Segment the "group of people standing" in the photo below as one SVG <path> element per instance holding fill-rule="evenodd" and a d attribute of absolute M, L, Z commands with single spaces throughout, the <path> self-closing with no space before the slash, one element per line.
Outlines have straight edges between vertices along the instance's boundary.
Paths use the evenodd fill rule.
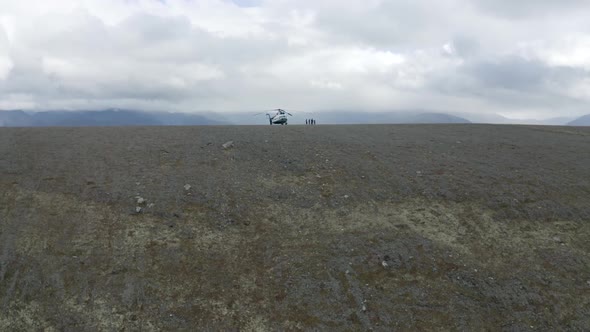
<path fill-rule="evenodd" d="M 316 120 L 314 119 L 306 119 L 306 125 L 314 125 L 316 124 Z"/>

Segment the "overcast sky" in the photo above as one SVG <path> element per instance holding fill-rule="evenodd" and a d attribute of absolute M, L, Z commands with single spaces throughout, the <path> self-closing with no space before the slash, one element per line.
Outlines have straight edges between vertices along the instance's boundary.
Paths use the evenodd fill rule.
<path fill-rule="evenodd" d="M 389 0 L 193 0 L 0 0 L 0 109 L 92 109 L 108 107 L 180 111 L 219 111 L 264 110 L 278 107 L 300 110 L 340 109 L 373 111 L 415 109 L 467 112 L 496 113 L 515 118 L 541 118 L 582 115 L 590 112 L 590 0 Z"/>

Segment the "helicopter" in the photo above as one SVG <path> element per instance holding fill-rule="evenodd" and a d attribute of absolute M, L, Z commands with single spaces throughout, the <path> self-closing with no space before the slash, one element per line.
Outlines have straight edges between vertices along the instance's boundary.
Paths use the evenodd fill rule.
<path fill-rule="evenodd" d="M 277 125 L 286 125 L 288 124 L 288 120 L 287 115 L 292 116 L 292 114 L 282 109 L 276 109 L 266 113 L 267 118 L 268 117 L 270 125 L 276 124 Z"/>

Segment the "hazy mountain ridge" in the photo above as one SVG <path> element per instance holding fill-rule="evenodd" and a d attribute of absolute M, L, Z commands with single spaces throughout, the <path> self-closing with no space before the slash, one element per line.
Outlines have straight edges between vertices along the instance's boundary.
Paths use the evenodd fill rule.
<path fill-rule="evenodd" d="M 28 127 L 61 126 L 155 126 L 180 125 L 267 125 L 268 121 L 264 113 L 244 112 L 217 113 L 213 112 L 184 113 L 166 112 L 150 112 L 137 110 L 105 109 L 106 110 L 52 111 L 45 111 L 33 112 L 18 110 L 0 110 L 0 127 Z M 541 120 L 528 120 L 510 119 L 497 114 L 487 114 L 444 112 L 436 112 L 425 110 L 409 110 L 385 112 L 371 112 L 336 110 L 309 112 L 292 111 L 293 116 L 289 118 L 289 124 L 305 124 L 305 120 L 313 118 L 320 124 L 438 124 L 473 123 L 518 124 L 553 125 L 570 125 L 585 126 L 590 125 L 590 115 L 583 116 L 575 120 L 568 118 L 556 118 Z"/>
<path fill-rule="evenodd" d="M 443 124 L 448 123 L 472 123 L 465 118 L 446 113 L 441 113 L 425 111 L 401 111 L 379 112 L 346 111 L 332 110 L 327 111 L 305 112 L 292 111 L 292 117 L 289 117 L 289 124 L 305 124 L 305 119 L 315 119 L 318 124 L 398 124 L 439 123 Z M 268 124 L 267 117 L 263 114 L 254 115 L 251 113 L 229 113 L 227 116 L 232 124 L 259 124 L 263 125 Z"/>
<path fill-rule="evenodd" d="M 422 113 L 409 118 L 409 123 L 450 123 L 448 124 L 455 123 L 471 123 L 471 121 L 461 117 L 453 115 L 441 113 Z"/>
<path fill-rule="evenodd" d="M 364 113 L 360 112 L 344 112 L 324 113 L 320 116 L 324 123 L 325 122 L 339 124 L 349 124 L 353 123 L 374 124 L 387 123 L 387 124 L 420 123 L 471 123 L 467 119 L 444 113 L 422 112 L 409 112 L 405 111 L 403 112 Z"/>
<path fill-rule="evenodd" d="M 56 126 L 150 126 L 175 125 L 213 125 L 228 124 L 224 119 L 220 120 L 210 118 L 200 114 L 175 113 L 159 112 L 149 112 L 130 110 L 108 109 L 107 110 L 87 111 L 59 111 L 25 112 L 20 110 L 12 111 L 0 111 L 0 126 L 11 127 L 33 127 Z"/>
<path fill-rule="evenodd" d="M 568 123 L 568 125 L 573 126 L 590 126 L 590 114 L 588 114 L 580 117 Z"/>
<path fill-rule="evenodd" d="M 106 109 L 108 110 L 84 111 L 57 111 L 27 112 L 19 110 L 15 111 L 0 111 L 0 126 L 17 127 L 64 126 L 143 126 L 166 125 L 215 125 L 226 124 L 246 125 L 267 124 L 266 116 L 262 113 L 256 116 L 251 113 L 228 113 L 223 115 L 216 113 L 201 113 L 195 114 L 181 113 L 149 112 L 130 110 Z M 393 124 L 400 123 L 471 123 L 467 119 L 449 114 L 428 112 L 421 113 L 399 112 L 376 113 L 362 112 L 347 112 L 334 111 L 313 113 L 299 112 L 294 112 L 294 116 L 289 121 L 293 124 L 304 124 L 306 118 L 315 118 L 319 124 L 370 124 L 389 123 Z"/>

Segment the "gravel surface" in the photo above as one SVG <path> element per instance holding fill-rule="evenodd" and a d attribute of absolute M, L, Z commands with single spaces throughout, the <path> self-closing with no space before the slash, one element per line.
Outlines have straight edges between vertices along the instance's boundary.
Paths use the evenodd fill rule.
<path fill-rule="evenodd" d="M 352 330 L 586 330 L 590 324 L 590 128 L 563 127 L 467 125 L 360 125 L 356 126 L 275 126 L 44 128 L 0 128 L 0 330 L 64 330 L 68 331 L 123 330 Z"/>

